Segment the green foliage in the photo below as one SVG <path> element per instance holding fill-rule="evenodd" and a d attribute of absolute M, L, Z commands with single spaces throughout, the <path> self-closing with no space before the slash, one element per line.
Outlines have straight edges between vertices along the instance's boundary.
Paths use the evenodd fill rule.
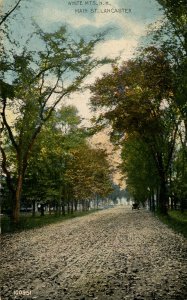
<path fill-rule="evenodd" d="M 185 47 L 187 46 L 186 42 L 187 36 L 187 31 L 186 27 L 187 21 L 187 5 L 185 0 L 181 0 L 177 1 L 173 0 L 157 0 L 159 4 L 161 4 L 164 10 L 166 15 L 170 22 L 173 26 L 175 30 L 175 34 L 178 36 L 184 37 L 183 38 L 184 45 Z"/>
<path fill-rule="evenodd" d="M 172 74 L 172 86 L 173 84 L 172 93 L 170 99 L 171 104 L 175 110 L 176 114 L 178 114 L 184 123 L 185 129 L 185 135 L 184 133 L 185 140 L 183 144 L 183 150 L 186 152 L 185 144 L 187 140 L 187 103 L 186 99 L 187 87 L 187 31 L 186 27 L 187 21 L 187 8 L 186 1 L 180 0 L 182 1 L 164 0 L 157 0 L 162 5 L 164 10 L 165 16 L 162 22 L 159 27 L 153 25 L 152 31 L 150 32 L 152 40 L 151 44 L 156 45 L 164 54 L 167 59 L 170 63 Z"/>
<path fill-rule="evenodd" d="M 67 182 L 69 186 L 72 190 L 72 195 L 76 200 L 80 199 L 84 200 L 94 198 L 95 194 L 102 198 L 107 196 L 111 192 L 112 188 L 112 184 L 109 173 L 110 175 L 109 165 L 106 158 L 106 153 L 101 150 L 91 149 L 89 145 L 84 145 L 71 150 L 71 159 L 67 163 L 67 170 L 65 176 Z"/>
<path fill-rule="evenodd" d="M 182 148 L 176 152 L 176 156 L 174 161 L 173 164 L 173 175 L 171 179 L 171 189 L 175 196 L 179 201 L 181 205 L 181 207 L 182 209 L 184 204 L 183 202 L 187 201 L 187 157 L 184 152 Z"/>
<path fill-rule="evenodd" d="M 160 117 L 163 112 L 160 108 L 164 97 L 168 98 L 171 92 L 171 83 L 166 79 L 170 77 L 171 72 L 163 53 L 160 53 L 156 48 L 149 48 L 143 51 L 142 55 L 134 61 L 131 60 L 124 63 L 121 67 L 115 66 L 110 74 L 105 74 L 102 78 L 97 80 L 91 88 L 93 95 L 91 102 L 92 107 L 96 109 L 101 108 L 105 108 L 106 110 L 100 117 L 98 121 L 106 120 L 111 124 L 114 131 L 122 132 L 133 132 L 135 131 L 141 134 L 146 130 L 149 136 L 151 131 L 157 133 L 160 129 Z"/>
<path fill-rule="evenodd" d="M 76 108 L 72 106 L 63 106 L 56 111 L 54 111 L 50 119 L 43 127 L 33 148 L 31 157 L 30 158 L 27 169 L 26 176 L 23 188 L 23 196 L 45 203 L 55 202 L 61 201 L 62 195 L 62 187 L 64 184 L 64 176 L 65 176 L 67 160 L 70 159 L 69 149 L 76 147 L 81 144 L 85 145 L 85 137 L 81 128 L 79 127 L 80 121 Z"/>
<path fill-rule="evenodd" d="M 28 204 L 32 200 L 54 206 L 66 206 L 76 201 L 83 204 L 89 199 L 95 198 L 95 194 L 104 197 L 111 192 L 111 181 L 109 175 L 110 172 L 105 153 L 103 151 L 91 149 L 88 145 L 86 141 L 87 134 L 84 129 L 80 126 L 80 119 L 74 106 L 63 106 L 54 112 L 49 121 L 45 123 L 32 150 L 32 154 L 29 161 L 23 187 L 23 192 L 22 197 Z"/>
<path fill-rule="evenodd" d="M 157 170 L 155 167 L 154 161 L 149 148 L 141 139 L 136 136 L 131 136 L 123 142 L 122 151 L 122 163 L 121 168 L 124 174 L 125 174 L 127 189 L 131 195 L 136 201 L 144 203 L 149 196 L 150 192 L 157 188 L 159 182 L 159 178 Z"/>
<path fill-rule="evenodd" d="M 175 231 L 182 234 L 183 235 L 187 238 L 187 212 L 182 213 L 179 211 L 169 211 L 168 215 L 166 216 L 162 216 L 164 215 L 157 214 L 160 220 L 171 228 Z"/>

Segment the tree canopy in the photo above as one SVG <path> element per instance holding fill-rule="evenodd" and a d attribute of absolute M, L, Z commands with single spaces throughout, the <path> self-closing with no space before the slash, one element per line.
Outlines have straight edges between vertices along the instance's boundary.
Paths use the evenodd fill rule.
<path fill-rule="evenodd" d="M 5 42 L 1 58 L 1 80 L 0 78 L 2 110 L 1 113 L 3 124 L 2 131 L 3 137 L 3 141 L 0 148 L 3 159 L 2 167 L 7 179 L 8 186 L 12 193 L 13 201 L 13 219 L 16 223 L 19 218 L 20 201 L 23 182 L 28 164 L 34 144 L 44 125 L 51 117 L 53 113 L 59 104 L 72 93 L 81 89 L 83 81 L 97 66 L 108 62 L 108 59 L 99 60 L 92 55 L 95 47 L 102 39 L 102 34 L 86 42 L 83 38 L 75 41 L 68 34 L 66 27 L 62 26 L 55 32 L 45 32 L 37 27 L 34 34 L 36 39 L 38 39 L 40 46 L 30 50 L 28 46 L 17 45 L 12 39 L 9 39 L 9 33 L 6 33 L 7 39 L 7 43 Z M 16 178 L 13 183 L 11 168 L 8 164 L 6 149 L 6 145 L 7 137 L 11 144 L 16 160 L 14 170 Z M 76 125 L 76 117 L 69 126 Z M 11 121 L 8 116 L 13 116 Z M 64 112 L 64 118 L 66 118 L 66 113 Z"/>
<path fill-rule="evenodd" d="M 168 178 L 171 164 L 173 160 L 177 137 L 181 132 L 181 127 L 183 127 L 183 120 L 173 101 L 175 88 L 172 65 L 165 54 L 161 49 L 151 46 L 143 50 L 136 59 L 125 62 L 120 66 L 114 64 L 112 72 L 108 74 L 104 74 L 102 78 L 96 80 L 95 84 L 91 86 L 92 95 L 91 104 L 94 110 L 102 108 L 102 114 L 99 115 L 97 122 L 112 127 L 112 132 L 111 137 L 113 141 L 118 140 L 123 143 L 124 149 L 130 149 L 129 155 L 135 155 L 128 160 L 128 153 L 123 159 L 126 172 L 128 168 L 127 182 L 131 182 L 132 189 L 137 189 L 138 181 L 144 183 L 144 191 L 152 184 L 147 183 L 146 177 L 140 175 L 135 171 L 138 161 L 141 166 L 141 152 L 139 149 L 139 158 L 133 152 L 133 148 L 126 148 L 130 141 L 136 149 L 138 140 L 141 146 L 147 150 L 151 159 L 144 163 L 141 168 L 142 172 L 147 164 L 147 173 L 155 173 L 159 180 L 153 181 L 155 190 L 159 188 L 159 207 L 162 212 L 166 212 L 168 204 Z M 136 173 L 142 179 L 140 180 L 136 177 Z M 141 192 L 139 188 L 139 198 Z"/>

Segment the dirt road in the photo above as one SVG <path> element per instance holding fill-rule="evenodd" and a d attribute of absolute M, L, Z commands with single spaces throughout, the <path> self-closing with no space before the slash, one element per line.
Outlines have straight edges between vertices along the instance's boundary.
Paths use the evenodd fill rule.
<path fill-rule="evenodd" d="M 187 299 L 187 265 L 185 260 L 186 240 L 180 235 L 176 234 L 161 223 L 148 212 L 144 210 L 135 211 L 126 206 L 120 206 L 78 218 L 26 232 L 3 236 L 2 240 L 3 244 L 2 263 L 2 300 L 21 299 L 56 300 L 81 300 L 94 299 L 103 300 L 140 299 L 144 300 L 151 299 L 170 300 L 179 299 L 183 300 Z"/>

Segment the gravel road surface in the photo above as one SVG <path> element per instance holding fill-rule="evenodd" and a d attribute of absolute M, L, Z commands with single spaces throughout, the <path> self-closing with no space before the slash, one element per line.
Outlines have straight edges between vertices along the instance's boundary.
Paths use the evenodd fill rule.
<path fill-rule="evenodd" d="M 20 233 L 3 235 L 2 240 L 1 274 L 2 278 L 2 289 L 1 300 L 22 299 L 55 300 L 83 300 L 94 299 L 103 300 L 140 299 L 145 300 L 149 299 L 172 300 L 176 299 L 187 300 L 187 264 L 186 257 L 187 241 L 180 235 L 175 233 L 153 216 L 150 212 L 143 210 L 136 211 L 127 206 L 119 206 L 91 214 L 41 228 Z"/>

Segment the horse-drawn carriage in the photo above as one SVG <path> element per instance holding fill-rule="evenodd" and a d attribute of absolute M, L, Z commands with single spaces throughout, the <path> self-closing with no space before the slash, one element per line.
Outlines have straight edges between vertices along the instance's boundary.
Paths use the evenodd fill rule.
<path fill-rule="evenodd" d="M 132 210 L 137 209 L 139 210 L 139 204 L 137 203 L 133 203 L 132 206 Z"/>

